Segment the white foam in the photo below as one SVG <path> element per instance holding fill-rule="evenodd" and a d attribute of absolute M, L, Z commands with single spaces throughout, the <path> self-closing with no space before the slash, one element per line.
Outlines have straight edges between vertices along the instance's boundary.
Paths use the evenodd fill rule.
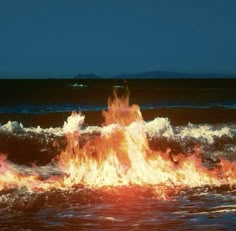
<path fill-rule="evenodd" d="M 72 84 L 69 84 L 67 85 L 73 87 L 78 88 L 84 88 L 88 87 L 88 85 L 76 83 Z"/>
<path fill-rule="evenodd" d="M 190 123 L 186 126 L 173 126 L 168 118 L 157 117 L 153 120 L 148 122 L 142 122 L 141 128 L 153 139 L 164 138 L 170 140 L 174 140 L 178 142 L 183 142 L 191 140 L 197 141 L 203 143 L 213 144 L 215 140 L 224 136 L 228 138 L 234 138 L 236 135 L 236 124 L 229 125 L 211 125 L 207 124 L 203 125 L 192 124 Z M 103 135 L 110 133 L 122 125 L 114 124 L 102 127 L 98 126 L 83 126 L 85 116 L 78 113 L 72 113 L 67 119 L 62 127 L 58 127 L 42 128 L 40 126 L 34 127 L 24 127 L 22 123 L 14 121 L 9 121 L 5 124 L 0 127 L 0 132 L 17 133 L 27 132 L 39 134 L 62 136 L 66 133 L 72 133 L 78 131 L 82 134 L 86 133 L 95 134 L 100 133 Z M 132 128 L 132 123 L 130 127 Z"/>
<path fill-rule="evenodd" d="M 109 124 L 111 125 L 104 126 L 101 130 L 102 135 L 104 135 L 105 136 L 110 134 L 114 131 L 120 127 L 122 127 L 120 125 L 116 124 Z"/>
<path fill-rule="evenodd" d="M 153 138 L 164 137 L 169 139 L 174 137 L 174 132 L 172 127 L 168 118 L 164 118 L 158 117 L 151 121 L 146 123 L 145 129 L 149 136 Z"/>
<path fill-rule="evenodd" d="M 59 127 L 41 128 L 40 126 L 34 127 L 24 127 L 23 124 L 16 121 L 9 121 L 5 124 L 1 126 L 0 124 L 0 130 L 1 132 L 14 133 L 20 133 L 25 132 L 25 133 L 29 132 L 39 134 L 51 134 L 59 136 L 69 132 L 70 133 L 81 130 L 81 127 L 84 122 L 84 118 L 86 117 L 78 113 L 72 113 L 72 115 L 68 117 L 66 121 L 64 123 L 63 127 Z M 94 127 L 89 127 L 85 130 L 88 132 L 93 132 L 94 130 L 98 130 L 98 127 L 92 126 Z"/>
<path fill-rule="evenodd" d="M 24 131 L 24 127 L 23 127 L 22 123 L 19 123 L 15 121 L 8 121 L 6 124 L 1 126 L 0 129 L 1 131 L 10 132 L 19 132 Z"/>
<path fill-rule="evenodd" d="M 31 132 L 29 133 L 46 134 L 51 134 L 58 135 L 63 135 L 63 133 L 62 129 L 58 127 L 54 128 L 50 127 L 51 128 L 41 128 L 40 126 L 34 127 L 24 127 L 23 124 L 16 121 L 8 121 L 7 123 L 1 126 L 0 124 L 0 130 L 1 132 L 12 133 L 18 134 L 21 133 L 26 133 Z"/>
<path fill-rule="evenodd" d="M 92 133 L 90 134 L 95 133 L 101 133 L 102 128 L 98 126 L 88 126 L 86 127 L 82 130 L 79 132 L 84 133 Z"/>
<path fill-rule="evenodd" d="M 64 133 L 62 129 L 63 128 L 58 127 L 52 128 L 54 127 L 46 128 L 42 128 L 39 126 L 35 127 L 37 128 L 33 127 L 27 128 L 24 127 L 24 131 L 26 132 L 30 132 L 40 134 L 51 134 L 59 136 L 63 135 Z"/>
<path fill-rule="evenodd" d="M 158 117 L 153 120 L 154 121 L 146 122 L 146 128 L 145 126 L 146 131 L 151 138 L 166 138 L 170 140 L 175 140 L 180 142 L 182 141 L 196 139 L 200 142 L 203 143 L 213 144 L 217 138 L 221 138 L 221 137 L 225 136 L 229 138 L 233 138 L 236 134 L 236 127 L 235 125 L 227 126 L 229 125 L 224 125 L 218 126 L 220 125 L 198 124 L 192 124 L 190 123 L 186 126 L 178 126 L 176 127 L 172 126 L 168 118 L 162 118 Z"/>
<path fill-rule="evenodd" d="M 225 127 L 215 128 L 211 125 L 196 125 L 189 123 L 187 127 L 182 128 L 177 136 L 183 140 L 192 138 L 200 140 L 203 142 L 206 142 L 210 144 L 214 143 L 215 139 L 216 138 L 220 138 L 223 136 L 231 137 L 233 136 L 233 132 L 231 128 L 230 130 L 230 127 Z"/>

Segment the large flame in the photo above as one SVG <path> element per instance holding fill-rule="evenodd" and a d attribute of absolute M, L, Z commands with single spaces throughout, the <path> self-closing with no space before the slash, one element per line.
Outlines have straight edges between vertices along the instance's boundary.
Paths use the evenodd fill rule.
<path fill-rule="evenodd" d="M 213 169 L 209 169 L 204 166 L 198 150 L 193 155 L 180 154 L 175 156 L 171 156 L 168 151 L 164 153 L 151 150 L 149 146 L 144 127 L 145 123 L 143 119 L 138 105 L 129 106 L 129 96 L 119 98 L 115 92 L 113 97 L 108 100 L 108 110 L 103 112 L 105 120 L 102 130 L 101 135 L 92 137 L 81 144 L 80 142 L 81 138 L 80 130 L 67 133 L 67 148 L 56 158 L 57 164 L 63 174 L 45 179 L 41 179 L 37 173 L 23 174 L 11 167 L 2 155 L 0 159 L 0 190 L 10 188 L 16 188 L 25 187 L 29 190 L 50 190 L 54 188 L 66 189 L 80 185 L 88 187 L 97 188 L 138 185 L 144 187 L 148 186 L 155 189 L 157 196 L 165 198 L 168 190 L 178 191 L 180 189 L 186 187 L 195 187 L 207 185 L 214 186 L 219 186 L 224 184 L 231 185 L 236 184 L 236 163 L 232 163 L 226 160 L 221 160 L 220 164 Z M 83 123 L 84 116 L 73 113 L 70 118 L 81 116 L 79 120 L 79 127 Z"/>

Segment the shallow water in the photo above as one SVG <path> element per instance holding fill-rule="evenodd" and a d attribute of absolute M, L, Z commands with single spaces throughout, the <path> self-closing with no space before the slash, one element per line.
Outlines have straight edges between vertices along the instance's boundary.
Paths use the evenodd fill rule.
<path fill-rule="evenodd" d="M 65 191 L 56 191 L 40 193 L 30 193 L 23 190 L 2 193 L 0 205 L 1 208 L 0 213 L 1 230 L 96 230 L 176 230 L 190 230 L 188 229 L 200 230 L 204 229 L 211 230 L 234 230 L 236 226 L 236 219 L 235 215 L 236 209 L 236 189 L 229 189 L 226 185 L 216 188 L 207 187 L 183 190 L 175 195 L 170 195 L 168 200 L 157 199 L 154 197 L 151 189 L 137 188 L 133 187 L 125 188 L 115 188 L 103 191 L 101 190 L 93 190 L 84 188 Z"/>

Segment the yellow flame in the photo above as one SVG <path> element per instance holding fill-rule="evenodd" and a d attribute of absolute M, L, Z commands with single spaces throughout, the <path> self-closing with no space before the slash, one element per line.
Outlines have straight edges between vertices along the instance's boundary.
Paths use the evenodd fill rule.
<path fill-rule="evenodd" d="M 232 163 L 226 160 L 222 160 L 219 166 L 211 170 L 203 166 L 201 158 L 197 150 L 194 155 L 186 155 L 180 154 L 175 157 L 178 161 L 173 161 L 168 152 L 164 153 L 154 151 L 150 149 L 144 127 L 144 122 L 138 105 L 129 106 L 129 100 L 128 96 L 124 98 L 118 98 L 116 93 L 111 101 L 109 98 L 108 110 L 103 112 L 105 120 L 101 135 L 87 140 L 84 145 L 80 145 L 80 130 L 67 134 L 67 147 L 57 158 L 59 168 L 64 173 L 63 176 L 51 177 L 46 180 L 41 180 L 37 174 L 20 174 L 9 166 L 5 158 L 1 155 L 0 162 L 0 190 L 13 187 L 25 187 L 31 190 L 50 190 L 54 188 L 67 189 L 79 185 L 90 187 L 100 188 L 109 186 L 128 186 L 132 185 L 151 186 L 155 188 L 157 196 L 166 198 L 167 191 L 171 188 L 174 191 L 184 187 L 194 187 L 206 185 L 211 185 L 218 186 L 223 184 L 227 184 L 231 185 L 236 184 L 236 163 Z M 77 115 L 73 112 L 72 117 Z"/>

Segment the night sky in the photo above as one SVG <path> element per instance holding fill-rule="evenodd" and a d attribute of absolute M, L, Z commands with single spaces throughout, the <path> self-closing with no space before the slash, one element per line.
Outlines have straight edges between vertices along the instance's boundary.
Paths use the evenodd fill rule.
<path fill-rule="evenodd" d="M 130 73 L 145 72 L 154 70 L 184 72 L 213 72 L 236 73 L 236 0 L 230 0 L 92 0 L 0 0 L 0 77 L 72 77 L 79 73 L 94 73 L 99 75 L 108 76 Z"/>

